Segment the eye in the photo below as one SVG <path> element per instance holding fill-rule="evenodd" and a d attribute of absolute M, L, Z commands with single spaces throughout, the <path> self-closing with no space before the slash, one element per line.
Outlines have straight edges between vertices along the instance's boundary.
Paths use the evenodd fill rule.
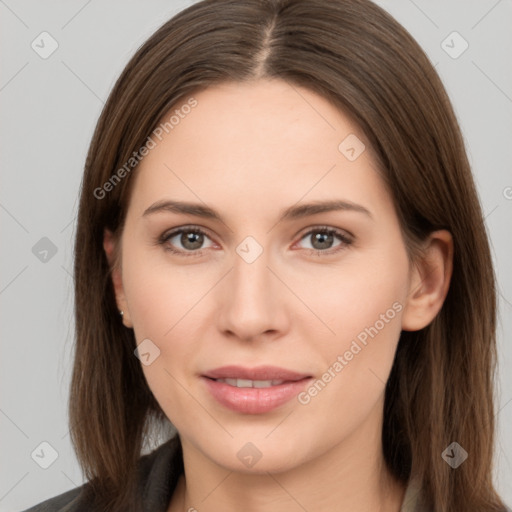
<path fill-rule="evenodd" d="M 345 233 L 337 229 L 326 227 L 318 227 L 308 231 L 301 239 L 301 241 L 306 241 L 306 246 L 304 248 L 314 251 L 318 254 L 321 253 L 326 253 L 330 254 L 342 250 L 352 244 L 352 239 Z"/>
<path fill-rule="evenodd" d="M 205 232 L 198 227 L 185 227 L 165 233 L 159 240 L 159 243 L 165 246 L 166 249 L 174 253 L 185 256 L 201 255 L 201 249 L 212 247 L 214 244 Z M 209 245 L 204 245 L 205 241 L 210 241 Z"/>
<path fill-rule="evenodd" d="M 195 226 L 189 226 L 173 230 L 165 233 L 158 239 L 158 243 L 164 246 L 165 249 L 180 256 L 202 256 L 202 249 L 214 247 L 214 243 L 203 229 Z M 341 230 L 324 226 L 311 229 L 301 237 L 300 242 L 305 241 L 306 243 L 303 248 L 317 255 L 325 255 L 335 253 L 346 248 L 351 245 L 353 241 L 351 237 Z M 204 245 L 206 241 L 209 245 Z"/>

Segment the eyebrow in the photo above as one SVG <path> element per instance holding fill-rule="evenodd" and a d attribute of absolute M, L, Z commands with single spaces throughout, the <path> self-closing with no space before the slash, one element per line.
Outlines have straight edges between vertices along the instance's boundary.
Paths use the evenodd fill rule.
<path fill-rule="evenodd" d="M 283 211 L 280 217 L 279 222 L 287 220 L 294 220 L 322 213 L 334 211 L 351 211 L 361 213 L 373 219 L 371 212 L 366 208 L 359 204 L 343 200 L 330 200 L 328 201 L 319 201 L 298 205 L 294 205 L 287 208 Z M 209 219 L 217 220 L 224 223 L 220 214 L 213 209 L 204 204 L 169 200 L 162 200 L 154 203 L 144 211 L 143 216 L 164 212 L 181 213 Z"/>

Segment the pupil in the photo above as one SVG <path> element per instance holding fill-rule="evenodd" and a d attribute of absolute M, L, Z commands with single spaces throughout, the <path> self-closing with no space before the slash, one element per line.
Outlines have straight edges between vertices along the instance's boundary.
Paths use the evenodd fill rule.
<path fill-rule="evenodd" d="M 324 249 L 329 248 L 333 241 L 333 235 L 328 233 L 317 233 L 314 237 L 313 236 L 314 240 L 312 244 L 315 249 Z M 315 245 L 316 242 L 320 242 L 319 243 L 320 246 Z"/>
<path fill-rule="evenodd" d="M 192 250 L 200 248 L 203 242 L 203 235 L 200 233 L 194 233 L 188 232 L 190 233 L 182 233 L 181 240 L 182 245 L 186 248 Z"/>

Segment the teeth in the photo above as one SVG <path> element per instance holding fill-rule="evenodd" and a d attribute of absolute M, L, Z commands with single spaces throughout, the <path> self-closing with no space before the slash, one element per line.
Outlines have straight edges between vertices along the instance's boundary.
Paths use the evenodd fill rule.
<path fill-rule="evenodd" d="M 238 379 L 227 378 L 223 379 L 214 379 L 218 382 L 226 383 L 228 385 L 240 388 L 266 388 L 282 384 L 285 381 L 281 380 L 258 380 Z"/>
<path fill-rule="evenodd" d="M 257 388 L 264 388 L 269 387 L 273 385 L 277 385 L 278 384 L 274 384 L 273 381 L 269 380 L 264 381 L 262 380 L 260 381 L 252 381 L 252 387 Z M 276 381 L 274 382 L 278 382 L 280 381 Z"/>

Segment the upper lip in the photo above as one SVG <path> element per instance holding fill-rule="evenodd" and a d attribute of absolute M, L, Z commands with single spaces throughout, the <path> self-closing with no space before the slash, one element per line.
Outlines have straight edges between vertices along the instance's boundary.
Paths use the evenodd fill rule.
<path fill-rule="evenodd" d="M 253 380 L 270 380 L 297 381 L 309 377 L 309 375 L 274 366 L 261 366 L 253 368 L 242 367 L 242 366 L 231 365 L 217 368 L 206 372 L 203 376 L 213 379 L 223 379 L 227 378 Z"/>

